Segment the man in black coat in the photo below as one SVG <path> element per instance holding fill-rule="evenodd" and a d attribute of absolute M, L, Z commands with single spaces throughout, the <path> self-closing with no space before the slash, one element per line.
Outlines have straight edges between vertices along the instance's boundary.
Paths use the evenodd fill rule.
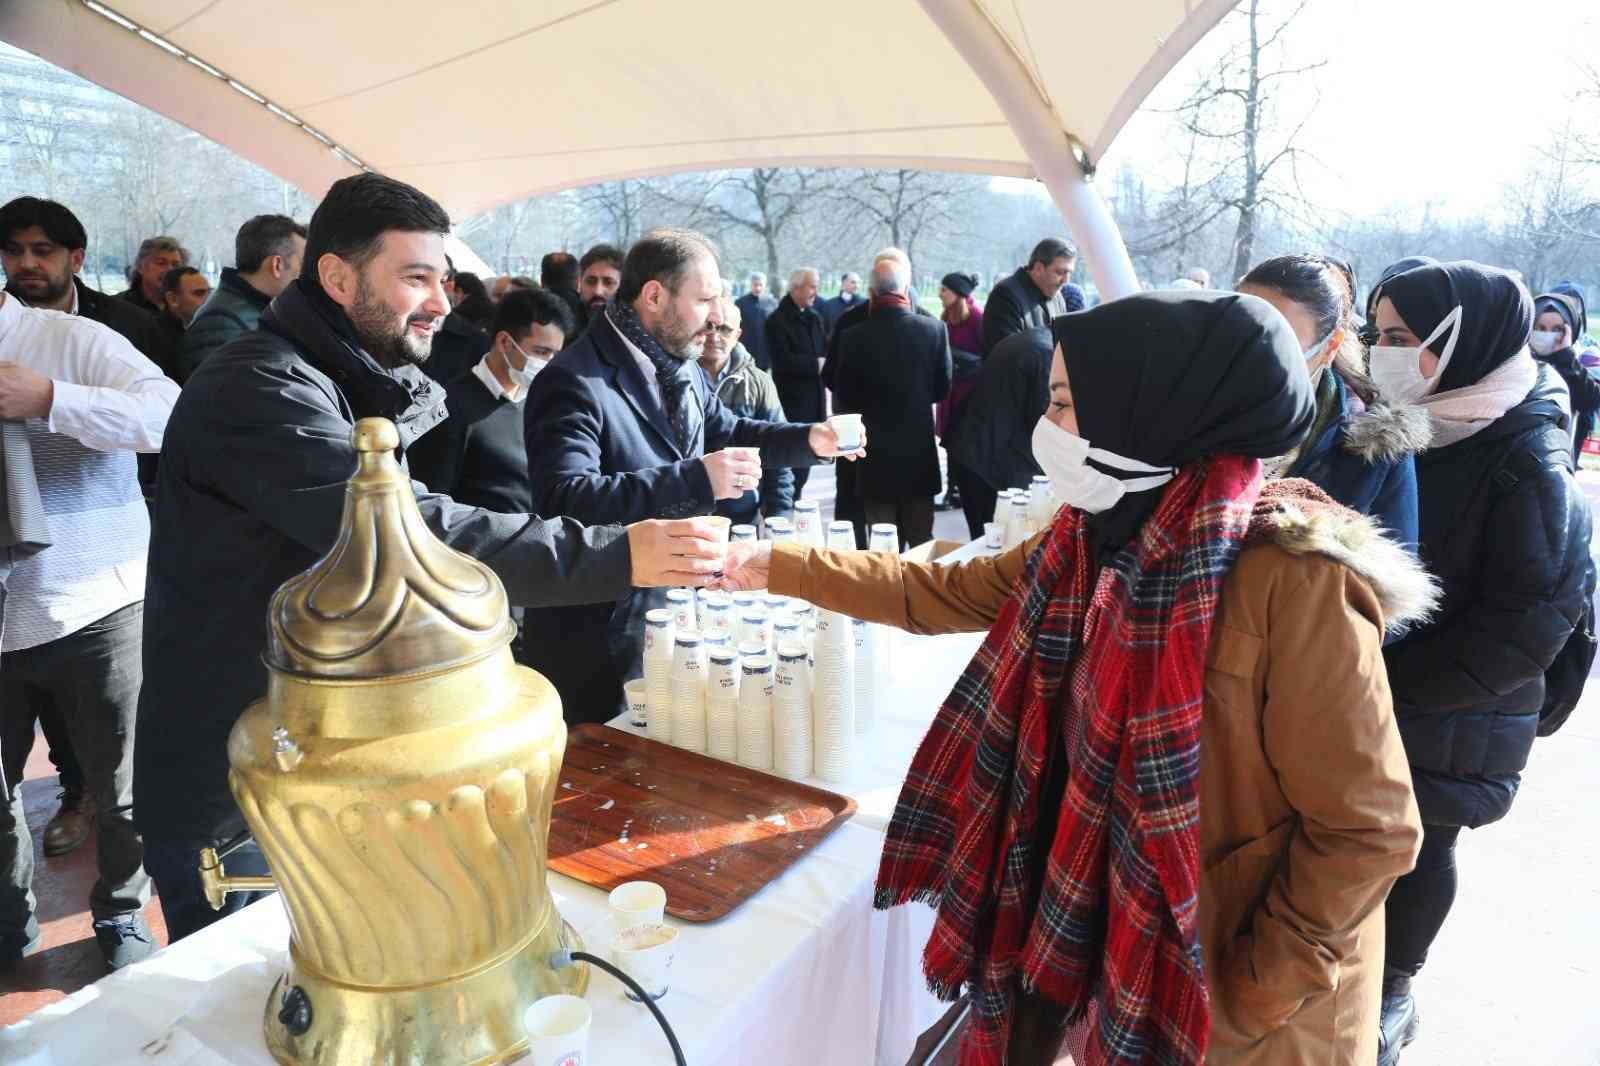
<path fill-rule="evenodd" d="M 1036 245 L 1027 264 L 994 286 L 984 307 L 983 330 L 983 353 L 986 357 L 1006 337 L 1030 327 L 1048 325 L 1051 319 L 1068 311 L 1062 292 L 1076 265 L 1077 251 L 1067 241 L 1056 238 L 1046 238 Z"/>
<path fill-rule="evenodd" d="M 826 329 L 815 305 L 819 275 L 814 268 L 801 268 L 791 274 L 789 290 L 766 321 L 764 327 L 767 353 L 782 405 L 788 417 L 803 422 L 819 422 L 827 416 L 821 371 L 826 351 Z M 794 469 L 794 495 L 798 502 L 809 475 L 809 466 Z M 751 328 L 747 325 L 744 333 L 748 336 Z"/>
<path fill-rule="evenodd" d="M 566 303 L 573 316 L 574 323 L 578 322 L 583 312 L 584 304 L 579 292 L 580 264 L 577 257 L 566 251 L 553 251 L 545 255 L 541 261 L 540 283 L 542 288 L 556 296 Z"/>
<path fill-rule="evenodd" d="M 952 361 L 947 330 L 941 322 L 913 314 L 909 297 L 909 269 L 898 261 L 883 259 L 874 265 L 870 287 L 870 307 L 866 320 L 841 333 L 835 399 L 837 410 L 861 413 L 873 450 L 862 462 L 855 479 L 867 523 L 893 522 L 898 528 L 902 549 L 932 539 L 934 498 L 942 488 L 932 412 L 933 406 L 950 393 Z"/>
<path fill-rule="evenodd" d="M 836 438 L 829 426 L 765 422 L 734 417 L 722 404 L 697 365 L 707 327 L 720 324 L 721 285 L 713 246 L 698 233 L 657 229 L 635 243 L 628 253 L 617 297 L 580 338 L 538 375 L 525 409 L 525 436 L 534 504 L 539 509 L 592 522 L 619 522 L 654 516 L 709 515 L 719 500 L 737 498 L 760 483 L 763 465 L 802 466 L 836 454 Z M 531 663 L 557 686 L 569 722 L 605 721 L 619 711 L 623 679 L 637 675 L 646 609 L 665 604 L 662 594 L 640 593 L 619 597 L 615 605 L 529 612 L 525 621 L 525 644 Z"/>
<path fill-rule="evenodd" d="M 448 260 L 443 285 L 451 305 L 451 309 L 434 335 L 430 357 L 422 367 L 423 372 L 434 381 L 447 386 L 463 376 L 482 359 L 489 346 L 489 334 L 455 308 L 466 299 L 466 293 L 455 286 L 457 272 Z"/>
<path fill-rule="evenodd" d="M 740 311 L 746 349 L 750 352 L 759 368 L 771 373 L 772 367 L 767 348 L 765 325 L 770 315 L 777 307 L 778 301 L 767 292 L 767 276 L 761 272 L 752 272 L 748 279 L 748 292 L 735 301 Z"/>
<path fill-rule="evenodd" d="M 528 513 L 533 511 L 523 427 L 523 405 L 535 377 L 571 339 L 576 329 L 569 306 L 550 290 L 512 290 L 496 305 L 493 340 L 480 360 L 446 388 L 447 419 L 438 427 L 422 436 L 408 453 L 412 475 L 432 491 L 449 496 L 460 503 L 502 513 Z"/>
<path fill-rule="evenodd" d="M 859 292 L 860 278 L 855 272 L 847 272 L 841 276 L 841 285 L 839 294 L 819 302 L 818 307 L 830 339 L 835 330 L 839 319 L 848 311 L 866 302 Z"/>
<path fill-rule="evenodd" d="M 192 375 L 166 427 L 145 598 L 144 672 L 135 745 L 134 812 L 173 941 L 221 917 L 205 903 L 196 871 L 200 849 L 231 839 L 246 828 L 228 788 L 227 739 L 238 714 L 267 691 L 262 659 L 269 599 L 285 580 L 303 572 L 333 547 L 345 506 L 346 484 L 358 466 L 350 435 L 358 418 L 385 417 L 399 429 L 399 458 L 445 417 L 442 389 L 421 373 L 437 323 L 449 308 L 440 282 L 449 220 L 442 208 L 414 188 L 370 172 L 336 181 L 312 217 L 303 275 L 274 300 L 256 329 L 210 355 Z M 464 506 L 416 485 L 418 507 L 430 530 L 452 548 L 484 560 L 502 580 L 512 605 L 541 606 L 613 600 L 638 585 L 704 584 L 723 556 L 703 521 L 589 529 L 570 519 L 499 514 Z M 260 852 L 247 846 L 228 858 L 230 871 L 266 874 Z M 229 896 L 225 913 L 251 901 L 247 894 Z"/>
<path fill-rule="evenodd" d="M 1034 326 L 1004 338 L 984 360 L 976 385 L 947 430 L 944 444 L 958 473 L 963 512 L 972 538 L 982 535 L 985 523 L 993 520 L 999 490 L 1028 486 L 1032 477 L 1042 472 L 1032 455 L 1032 432 L 1048 403 L 1048 376 L 1054 344 L 1049 326 Z"/>
<path fill-rule="evenodd" d="M 129 287 L 117 297 L 154 316 L 161 314 L 164 308 L 163 280 L 172 268 L 189 265 L 189 253 L 176 238 L 169 236 L 157 236 L 144 239 L 138 251 Z"/>
<path fill-rule="evenodd" d="M 579 294 L 581 303 L 578 326 L 580 334 L 593 319 L 601 315 L 620 285 L 622 269 L 625 257 L 623 251 L 610 244 L 602 243 L 591 247 L 579 261 Z"/>

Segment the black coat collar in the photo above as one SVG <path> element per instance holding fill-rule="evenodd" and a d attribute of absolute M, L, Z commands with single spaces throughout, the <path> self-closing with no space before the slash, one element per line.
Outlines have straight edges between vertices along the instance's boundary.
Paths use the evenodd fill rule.
<path fill-rule="evenodd" d="M 403 449 L 446 417 L 445 390 L 412 365 L 391 369 L 383 367 L 359 346 L 347 315 L 320 290 L 297 279 L 275 298 L 262 315 L 259 327 L 289 340 L 311 364 L 330 377 L 343 392 L 356 417 L 385 417 L 397 424 Z"/>
<path fill-rule="evenodd" d="M 702 412 L 690 452 L 686 453 L 678 447 L 667 416 L 652 390 L 628 345 L 611 321 L 609 315 L 601 314 L 592 319 L 586 337 L 594 344 L 601 361 L 606 364 L 608 381 L 624 398 L 639 417 L 642 423 L 648 426 L 672 452 L 683 459 L 699 453 L 697 443 L 703 439 L 704 425 L 703 412 L 706 400 L 703 390 L 707 387 L 704 373 L 690 373 L 689 378 L 695 401 L 691 403 L 691 416 L 698 409 Z"/>

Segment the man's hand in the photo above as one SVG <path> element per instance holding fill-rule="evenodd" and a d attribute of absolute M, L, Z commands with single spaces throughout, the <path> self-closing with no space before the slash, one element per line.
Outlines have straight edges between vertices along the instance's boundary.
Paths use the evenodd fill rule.
<path fill-rule="evenodd" d="M 722 577 L 715 582 L 715 587 L 728 591 L 741 592 L 759 591 L 768 588 L 772 547 L 772 541 L 751 542 L 752 541 L 730 543 Z"/>
<path fill-rule="evenodd" d="M 866 454 L 867 436 L 865 426 L 861 429 L 860 448 L 848 453 L 841 453 L 839 449 L 839 439 L 836 431 L 828 421 L 812 424 L 809 433 L 808 442 L 814 454 L 821 458 L 841 457 L 853 461 L 863 458 Z"/>
<path fill-rule="evenodd" d="M 53 403 L 53 383 L 51 379 L 13 362 L 0 362 L 0 420 L 17 421 L 33 418 L 43 418 L 49 416 Z"/>
<path fill-rule="evenodd" d="M 716 500 L 738 499 L 747 491 L 759 488 L 762 470 L 758 448 L 732 447 L 706 456 L 702 459 Z"/>
<path fill-rule="evenodd" d="M 632 584 L 636 587 L 705 586 L 723 572 L 728 546 L 718 526 L 705 517 L 679 520 L 648 520 L 635 523 L 627 527 L 632 566 Z"/>

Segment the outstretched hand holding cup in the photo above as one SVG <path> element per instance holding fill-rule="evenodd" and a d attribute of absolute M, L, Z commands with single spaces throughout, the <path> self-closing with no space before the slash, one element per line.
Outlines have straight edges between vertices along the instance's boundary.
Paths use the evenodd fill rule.
<path fill-rule="evenodd" d="M 728 519 L 715 517 L 701 517 L 677 520 L 646 520 L 627 526 L 632 563 L 632 584 L 636 587 L 706 586 L 723 573 L 728 550 Z"/>
<path fill-rule="evenodd" d="M 861 414 L 835 414 L 828 421 L 814 424 L 811 428 L 809 442 L 814 453 L 820 458 L 842 457 L 853 461 L 864 457 L 866 446 L 866 433 Z"/>

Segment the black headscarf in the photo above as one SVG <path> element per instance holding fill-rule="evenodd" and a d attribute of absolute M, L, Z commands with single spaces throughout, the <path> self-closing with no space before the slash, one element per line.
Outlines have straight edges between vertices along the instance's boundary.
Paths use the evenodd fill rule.
<path fill-rule="evenodd" d="M 1425 255 L 1404 257 L 1386 266 L 1368 296 L 1366 320 L 1370 324 L 1374 319 L 1379 290 L 1385 282 L 1399 274 L 1421 266 L 1438 264 L 1438 259 Z"/>
<path fill-rule="evenodd" d="M 1203 456 L 1225 453 L 1265 459 L 1287 452 L 1302 440 L 1315 414 L 1313 392 L 1299 342 L 1283 316 L 1262 299 L 1234 293 L 1171 291 L 1130 296 L 1053 320 L 1052 333 L 1063 352 L 1080 433 L 1091 445 L 1153 466 L 1180 467 Z M 1092 521 L 1103 547 L 1117 548 L 1131 540 L 1160 499 L 1165 487 L 1129 495 Z M 1106 470 L 1123 478 L 1139 476 Z"/>
<path fill-rule="evenodd" d="M 953 272 L 942 277 L 941 284 L 959 297 L 964 298 L 969 297 L 976 288 L 978 283 L 978 278 L 973 274 Z"/>
<path fill-rule="evenodd" d="M 1381 282 L 1377 292 L 1390 300 L 1403 323 L 1420 339 L 1428 337 L 1457 305 L 1463 308 L 1455 350 L 1434 392 L 1441 393 L 1475 384 L 1528 344 L 1533 318 L 1532 300 L 1524 286 L 1505 270 L 1470 261 L 1423 265 Z M 1441 357 L 1450 337 L 1449 329 L 1428 346 Z"/>
<path fill-rule="evenodd" d="M 1575 339 L 1579 335 L 1587 330 L 1587 301 L 1582 288 L 1572 281 L 1561 281 L 1552 286 L 1550 290 L 1552 294 L 1566 296 L 1575 301 L 1578 309 L 1579 322 L 1574 334 Z"/>
<path fill-rule="evenodd" d="M 1534 304 L 1534 314 L 1535 320 L 1542 314 L 1553 310 L 1560 315 L 1570 330 L 1574 346 L 1584 330 L 1581 324 L 1583 315 L 1579 302 L 1573 297 L 1564 293 L 1552 292 L 1536 296 Z"/>

